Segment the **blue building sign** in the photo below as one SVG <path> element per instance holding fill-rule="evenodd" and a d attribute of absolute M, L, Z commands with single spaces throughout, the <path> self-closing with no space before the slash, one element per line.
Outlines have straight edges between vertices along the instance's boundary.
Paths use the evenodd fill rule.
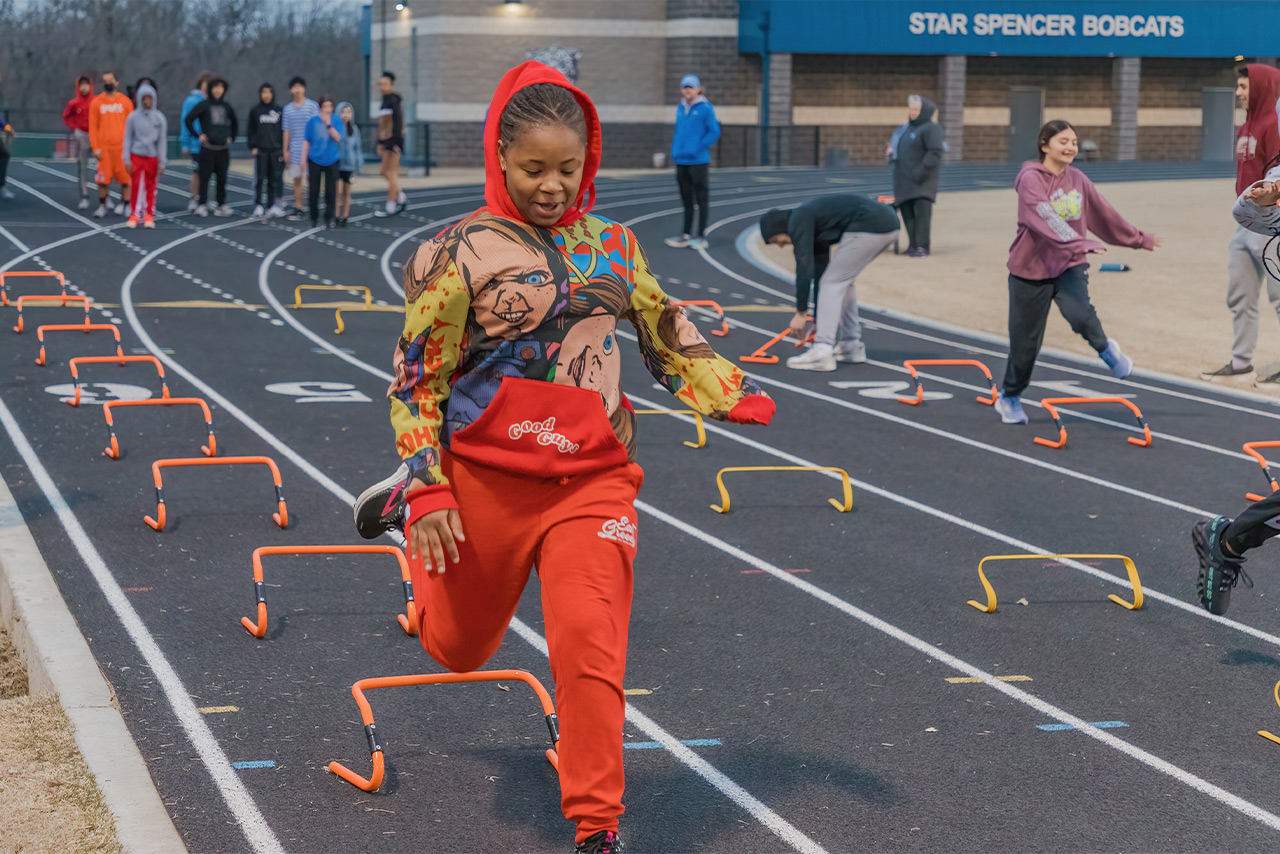
<path fill-rule="evenodd" d="M 968 55 L 1218 57 L 1273 55 L 1280 52 L 1280 3 L 1275 0 L 1076 0 L 1064 4 L 1037 0 L 740 0 L 739 49 L 745 53 L 777 52 L 843 54 L 964 54 Z"/>

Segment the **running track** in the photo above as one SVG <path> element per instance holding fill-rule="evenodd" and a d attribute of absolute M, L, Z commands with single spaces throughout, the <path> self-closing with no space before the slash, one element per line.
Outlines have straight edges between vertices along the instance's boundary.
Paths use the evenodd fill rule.
<path fill-rule="evenodd" d="M 664 746 L 628 751 L 627 841 L 633 851 L 1273 851 L 1280 842 L 1279 750 L 1253 733 L 1280 723 L 1270 692 L 1280 666 L 1280 590 L 1260 554 L 1254 591 L 1238 588 L 1230 619 L 1213 619 L 1196 607 L 1188 527 L 1205 512 L 1235 512 L 1263 478 L 1239 445 L 1280 434 L 1280 408 L 1140 375 L 1117 383 L 1091 364 L 1046 358 L 1037 373 L 1036 399 L 1075 389 L 1134 396 L 1157 434 L 1151 449 L 1132 448 L 1127 412 L 1092 406 L 1067 415 L 1071 443 L 1057 451 L 1031 443 L 1052 427 L 1035 407 L 1030 428 L 1007 428 L 971 398 L 982 389 L 976 370 L 930 369 L 925 389 L 955 395 L 912 409 L 892 400 L 904 358 L 979 358 L 998 371 L 1004 359 L 998 342 L 867 311 L 870 364 L 819 375 L 755 366 L 780 411 L 768 430 L 709 425 L 706 449 L 684 448 L 694 428 L 674 417 L 644 417 L 638 454 L 645 470 L 628 681 L 628 740 Z M 401 590 L 390 558 L 267 558 L 271 631 L 258 641 L 238 625 L 253 605 L 250 554 L 257 545 L 352 544 L 351 497 L 396 464 L 382 396 L 398 315 L 347 313 L 345 334 L 335 336 L 331 311 L 289 308 L 298 283 L 360 284 L 394 307 L 399 269 L 419 238 L 478 206 L 477 187 L 415 192 L 409 215 L 313 235 L 290 223 L 172 217 L 151 233 L 81 219 L 67 168 L 41 163 L 11 169 L 19 199 L 0 208 L 0 269 L 60 269 L 122 332 L 125 350 L 163 359 L 173 393 L 210 401 L 221 455 L 269 454 L 280 464 L 291 520 L 284 532 L 272 523 L 273 496 L 264 470 L 221 467 L 166 472 L 167 530 L 156 535 L 140 519 L 155 510 L 149 462 L 197 454 L 204 427 L 193 409 L 117 411 L 122 460 L 107 459 L 100 407 L 60 404 L 70 355 L 107 352 L 106 338 L 49 337 L 49 367 L 34 366 L 36 323 L 75 322 L 75 311 L 28 308 L 26 335 L 9 335 L 0 398 L 3 473 L 118 699 L 178 828 L 194 851 L 565 851 L 572 831 L 562 819 L 538 704 L 520 684 L 371 691 L 388 761 L 387 783 L 370 796 L 325 772 L 331 758 L 367 774 L 370 758 L 348 686 L 359 677 L 433 671 L 433 662 L 393 622 Z M 731 359 L 749 353 L 786 319 L 787 285 L 739 257 L 733 240 L 765 208 L 835 191 L 885 192 L 881 171 L 720 172 L 715 181 L 712 248 L 704 255 L 661 245 L 679 219 L 668 176 L 602 183 L 599 213 L 632 224 L 671 295 L 731 306 L 731 335 L 711 341 Z M 981 594 L 975 567 L 984 554 L 1118 551 L 1136 560 L 1148 605 L 1129 613 L 1105 599 L 1128 590 L 1119 565 L 1033 561 L 991 568 L 1001 609 L 985 616 L 964 603 Z M 714 514 L 716 470 L 729 465 L 836 465 L 854 477 L 854 512 L 838 515 L 826 502 L 841 486 L 820 474 L 729 475 L 733 513 Z M 493 666 L 528 669 L 549 684 L 535 581 Z M 94 399 L 159 393 L 147 365 L 84 367 Z M 1097 181 L 1216 176 L 1213 168 L 1102 164 L 1089 169 Z M 1010 168 L 949 168 L 944 190 L 1008 186 Z M 625 388 L 637 405 L 669 405 L 634 357 L 624 360 Z M 172 177 L 161 207 L 178 207 L 184 180 Z M 372 212 L 375 192 L 352 215 Z"/>

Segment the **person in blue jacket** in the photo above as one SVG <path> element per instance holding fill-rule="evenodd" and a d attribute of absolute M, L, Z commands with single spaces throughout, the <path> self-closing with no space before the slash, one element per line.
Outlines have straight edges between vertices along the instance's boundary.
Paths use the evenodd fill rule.
<path fill-rule="evenodd" d="M 673 247 L 704 248 L 707 244 L 704 234 L 707 219 L 710 149 L 720 138 L 720 126 L 711 103 L 703 95 L 699 78 L 693 74 L 685 74 L 681 81 L 682 100 L 676 107 L 675 127 L 671 149 L 672 160 L 676 165 L 676 175 L 684 210 L 683 230 L 681 236 L 664 239 L 666 244 Z M 696 231 L 692 223 L 695 203 L 698 209 L 698 219 Z"/>
<path fill-rule="evenodd" d="M 319 101 L 320 114 L 313 117 L 306 124 L 302 155 L 308 169 L 309 210 L 312 228 L 316 228 L 318 224 L 318 202 L 322 177 L 324 184 L 325 208 L 325 227 L 329 228 L 333 226 L 337 211 L 336 200 L 341 157 L 342 125 L 341 118 L 334 115 L 334 101 L 326 96 Z"/>
<path fill-rule="evenodd" d="M 194 134 L 186 127 L 186 119 L 191 110 L 207 98 L 209 81 L 213 78 L 209 72 L 203 72 L 197 80 L 195 88 L 188 94 L 181 105 L 179 127 L 179 140 L 182 153 L 191 155 L 192 169 L 190 181 L 190 198 L 187 210 L 194 213 L 198 205 L 198 157 L 200 149 L 199 134 Z"/>

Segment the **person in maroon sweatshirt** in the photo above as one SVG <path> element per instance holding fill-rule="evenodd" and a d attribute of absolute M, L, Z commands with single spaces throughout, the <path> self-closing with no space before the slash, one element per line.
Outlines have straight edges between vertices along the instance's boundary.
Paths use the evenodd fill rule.
<path fill-rule="evenodd" d="M 89 182 L 89 161 L 91 154 L 91 146 L 89 140 L 89 106 L 94 96 L 92 77 L 83 75 L 78 78 L 76 95 L 66 105 L 62 114 L 62 119 L 73 135 L 77 158 L 80 195 L 79 210 L 87 210 L 90 205 L 88 192 Z"/>
<path fill-rule="evenodd" d="M 1118 379 L 1129 375 L 1133 363 L 1105 333 L 1088 295 L 1088 254 L 1104 254 L 1105 246 L 1085 236 L 1089 231 L 1111 245 L 1150 250 L 1163 244 L 1160 237 L 1140 231 L 1124 220 L 1096 189 L 1090 180 L 1071 164 L 1079 150 L 1075 129 L 1065 120 L 1053 120 L 1041 127 L 1037 141 L 1041 160 L 1025 162 L 1014 182 L 1018 197 L 1018 228 L 1008 262 L 1010 350 L 1001 393 L 994 406 L 1005 424 L 1023 424 L 1028 421 L 1019 398 L 1029 384 L 1042 341 L 1051 304 L 1055 302 L 1074 332 L 1085 338 Z"/>
<path fill-rule="evenodd" d="M 1258 338 L 1260 293 L 1264 282 L 1274 308 L 1280 315 L 1280 282 L 1266 272 L 1263 257 L 1268 237 L 1251 232 L 1238 223 L 1228 248 L 1228 273 L 1227 306 L 1232 313 L 1233 339 L 1231 358 L 1224 366 L 1201 373 L 1201 379 L 1238 385 L 1252 384 L 1272 390 L 1280 390 L 1280 372 L 1260 379 L 1254 370 L 1253 357 Z M 1280 154 L 1280 134 L 1275 107 L 1280 89 L 1280 72 L 1273 66 L 1250 63 L 1239 70 L 1236 91 L 1237 106 L 1246 107 L 1246 119 L 1236 137 L 1236 196 L 1264 177 L 1268 168 Z"/>

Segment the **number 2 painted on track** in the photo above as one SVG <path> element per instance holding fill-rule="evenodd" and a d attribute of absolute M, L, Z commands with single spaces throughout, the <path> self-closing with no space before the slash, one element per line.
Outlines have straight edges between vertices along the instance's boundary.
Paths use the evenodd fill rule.
<path fill-rule="evenodd" d="M 358 390 L 354 385 L 346 383 L 321 381 L 310 381 L 306 382 L 289 382 L 268 384 L 265 388 L 268 392 L 295 397 L 297 403 L 362 403 L 371 402 L 371 398 Z"/>

